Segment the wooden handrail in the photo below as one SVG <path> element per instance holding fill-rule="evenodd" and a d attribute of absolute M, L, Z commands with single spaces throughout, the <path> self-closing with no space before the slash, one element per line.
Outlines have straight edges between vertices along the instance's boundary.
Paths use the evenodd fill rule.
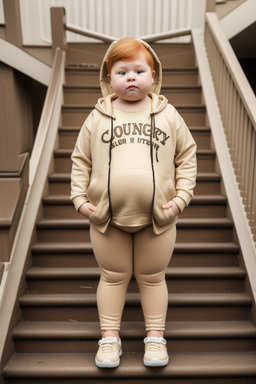
<path fill-rule="evenodd" d="M 65 26 L 65 30 L 88 37 L 92 38 L 105 42 L 110 43 L 116 40 L 118 40 L 118 38 L 111 36 L 103 34 L 87 29 L 75 26 L 70 24 L 66 24 Z"/>
<path fill-rule="evenodd" d="M 56 95 L 57 95 L 61 72 L 60 70 L 62 63 L 63 58 L 61 49 L 57 48 L 54 60 L 53 66 L 50 83 L 46 96 L 36 136 L 30 160 L 30 164 L 29 179 L 30 184 L 32 184 L 36 173 L 45 142 L 49 126 L 52 116 L 55 104 Z"/>
<path fill-rule="evenodd" d="M 164 32 L 151 35 L 146 35 L 139 38 L 147 42 L 152 42 L 184 36 L 191 35 L 191 29 L 189 28 L 185 28 L 183 29 L 182 29 L 171 31 Z M 65 29 L 65 30 L 79 34 L 88 37 L 94 38 L 105 42 L 110 43 L 116 40 L 118 40 L 118 38 L 111 36 L 110 36 L 96 32 L 87 29 L 74 26 L 70 24 L 66 24 Z"/>
<path fill-rule="evenodd" d="M 52 39 L 53 43 L 53 48 L 54 50 L 57 46 L 65 50 L 67 45 L 65 32 L 67 31 L 78 34 L 84 36 L 96 39 L 107 43 L 111 43 L 116 40 L 119 40 L 119 38 L 97 32 L 87 29 L 75 26 L 71 24 L 66 24 L 66 19 L 65 8 L 61 7 L 52 7 L 51 10 Z M 191 28 L 185 28 L 176 30 L 164 32 L 151 35 L 141 36 L 140 38 L 147 42 L 153 42 L 161 40 L 170 39 L 184 36 L 191 35 Z"/>
<path fill-rule="evenodd" d="M 152 42 L 168 39 L 184 36 L 191 35 L 191 28 L 184 28 L 182 29 L 181 29 L 170 31 L 159 33 L 151 35 L 146 35 L 139 38 L 149 43 Z"/>

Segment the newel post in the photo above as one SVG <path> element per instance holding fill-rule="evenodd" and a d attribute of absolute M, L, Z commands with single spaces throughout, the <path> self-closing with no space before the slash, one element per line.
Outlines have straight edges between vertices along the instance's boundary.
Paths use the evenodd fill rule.
<path fill-rule="evenodd" d="M 55 51 L 57 47 L 58 47 L 63 50 L 67 49 L 66 48 L 66 29 L 65 31 L 66 19 L 65 8 L 63 7 L 53 7 L 50 9 L 51 15 L 51 26 L 52 42 L 53 56 L 55 53 Z"/>

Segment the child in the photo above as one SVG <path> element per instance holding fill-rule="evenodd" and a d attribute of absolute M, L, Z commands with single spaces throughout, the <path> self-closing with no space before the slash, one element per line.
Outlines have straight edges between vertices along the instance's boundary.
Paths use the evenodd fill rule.
<path fill-rule="evenodd" d="M 156 54 L 148 44 L 139 39 L 127 38 L 113 43 L 106 54 L 101 67 L 100 81 L 103 98 L 99 99 L 94 109 L 85 121 L 80 132 L 72 155 L 71 194 L 76 210 L 89 219 L 91 240 L 101 276 L 97 292 L 97 301 L 102 337 L 95 360 L 97 367 L 118 367 L 122 353 L 119 335 L 122 312 L 124 307 L 127 288 L 133 272 L 139 287 L 147 335 L 144 341 L 145 345 L 144 364 L 148 366 L 166 366 L 169 360 L 164 336 L 168 297 L 165 274 L 175 245 L 177 215 L 188 205 L 193 195 L 196 177 L 196 145 L 188 129 L 180 115 L 164 96 L 159 95 L 162 79 L 161 64 Z"/>

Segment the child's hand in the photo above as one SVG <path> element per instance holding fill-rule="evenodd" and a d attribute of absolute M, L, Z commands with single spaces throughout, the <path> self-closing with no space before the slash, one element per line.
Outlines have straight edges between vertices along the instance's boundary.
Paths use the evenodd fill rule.
<path fill-rule="evenodd" d="M 171 200 L 172 201 L 170 201 L 162 206 L 162 209 L 167 209 L 171 208 L 173 211 L 175 215 L 175 216 L 179 214 L 180 213 L 180 209 L 179 208 L 175 202 Z"/>
<path fill-rule="evenodd" d="M 80 213 L 84 216 L 88 218 L 89 219 L 91 215 L 96 209 L 96 207 L 92 204 L 88 202 L 83 204 L 79 207 L 78 212 Z"/>

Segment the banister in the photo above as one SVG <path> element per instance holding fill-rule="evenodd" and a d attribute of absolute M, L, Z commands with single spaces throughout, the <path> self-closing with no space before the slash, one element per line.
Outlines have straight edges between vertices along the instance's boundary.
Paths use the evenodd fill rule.
<path fill-rule="evenodd" d="M 9 333 L 9 326 L 17 304 L 17 300 L 23 275 L 29 249 L 33 234 L 35 224 L 43 193 L 51 160 L 57 134 L 60 114 L 63 101 L 63 91 L 65 59 L 65 53 L 57 49 L 55 55 L 54 64 L 50 84 L 47 93 L 40 123 L 31 159 L 30 183 L 25 202 L 20 218 L 11 253 L 10 261 L 6 267 L 2 279 L 0 291 L 0 371 L 4 363 L 4 352 L 8 350 L 10 353 L 11 337 Z"/>
<path fill-rule="evenodd" d="M 149 35 L 146 35 L 139 38 L 147 42 L 152 42 L 184 36 L 191 35 L 191 29 L 189 28 L 185 28 L 181 29 Z M 84 36 L 93 38 L 109 43 L 113 42 L 114 40 L 118 40 L 119 38 L 103 34 L 87 29 L 74 26 L 70 24 L 66 24 L 65 26 L 65 30 L 82 35 Z"/>
<path fill-rule="evenodd" d="M 67 46 L 65 33 L 67 31 L 78 34 L 84 36 L 96 39 L 107 43 L 111 43 L 116 40 L 119 40 L 119 38 L 112 36 L 104 34 L 87 29 L 76 26 L 66 23 L 66 13 L 64 7 L 51 7 L 51 17 L 53 49 L 60 47 L 65 50 Z M 153 42 L 161 40 L 170 39 L 184 36 L 191 35 L 191 28 L 183 28 L 175 30 L 163 32 L 150 35 L 143 36 L 139 37 L 147 42 Z"/>
<path fill-rule="evenodd" d="M 211 128 L 212 138 L 218 159 L 220 169 L 224 188 L 228 197 L 229 208 L 234 222 L 240 247 L 247 273 L 255 303 L 256 303 L 256 259 L 255 244 L 251 230 L 237 182 L 234 167 L 231 158 L 227 140 L 225 136 L 225 129 L 222 117 L 220 111 L 215 91 L 210 69 L 209 61 L 207 57 L 203 30 L 198 30 L 194 29 L 192 33 L 197 61 L 200 74 L 205 103 L 206 103 L 208 117 Z"/>
<path fill-rule="evenodd" d="M 65 26 L 65 30 L 75 33 L 80 34 L 80 35 L 92 38 L 109 43 L 114 42 L 112 41 L 118 40 L 118 38 L 97 32 L 87 29 L 75 26 L 70 24 L 66 24 Z"/>
<path fill-rule="evenodd" d="M 223 123 L 223 127 L 228 145 L 238 185 L 250 227 L 256 244 L 256 137 L 256 98 L 248 81 L 217 18 L 216 14 L 211 13 L 206 14 L 205 37 L 205 43 L 210 67 L 216 95 Z"/>
<path fill-rule="evenodd" d="M 149 43 L 161 40 L 169 39 L 184 36 L 191 35 L 191 28 L 182 28 L 184 29 L 179 29 L 171 31 L 163 32 L 155 34 L 150 35 L 146 35 L 139 38 Z"/>
<path fill-rule="evenodd" d="M 33 183 L 35 175 L 40 159 L 41 153 L 42 153 L 49 126 L 52 116 L 59 84 L 60 80 L 61 71 L 60 70 L 63 58 L 62 55 L 62 51 L 57 47 L 53 65 L 50 84 L 47 92 L 39 124 L 31 156 L 30 161 L 29 179 L 30 185 Z"/>

